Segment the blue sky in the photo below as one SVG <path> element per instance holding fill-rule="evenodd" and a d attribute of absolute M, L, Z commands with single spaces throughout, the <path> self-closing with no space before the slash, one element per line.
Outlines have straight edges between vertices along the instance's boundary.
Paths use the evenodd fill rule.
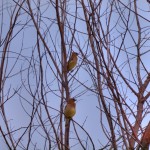
<path fill-rule="evenodd" d="M 11 70 L 12 66 L 15 64 L 14 68 L 10 74 L 10 78 L 7 79 L 5 83 L 4 95 L 7 95 L 9 89 L 11 94 L 20 87 L 18 94 L 17 94 L 5 104 L 5 109 L 7 117 L 10 123 L 11 128 L 15 129 L 26 126 L 30 118 L 28 114 L 30 114 L 32 110 L 30 103 L 32 103 L 33 99 L 28 92 L 29 88 L 28 83 L 28 79 L 27 75 L 29 72 L 29 82 L 31 86 L 32 91 L 35 92 L 36 88 L 36 77 L 38 77 L 39 70 L 39 62 L 36 44 L 36 31 L 34 27 L 33 23 L 29 16 L 22 10 L 18 20 L 18 25 L 15 27 L 14 34 L 22 28 L 24 23 L 29 22 L 21 32 L 20 31 L 17 35 L 11 42 L 9 50 L 10 51 L 9 55 L 7 73 Z M 77 98 L 77 112 L 73 119 L 81 125 L 84 124 L 85 131 L 88 131 L 94 142 L 96 149 L 100 148 L 99 140 L 105 145 L 107 141 L 102 131 L 100 123 L 100 113 L 98 107 L 98 101 L 97 96 L 93 93 L 88 91 L 83 95 Z M 47 1 L 43 0 L 41 8 L 42 15 L 41 22 L 41 30 L 43 37 L 48 25 L 51 26 L 45 38 L 52 53 L 55 55 L 55 51 L 57 50 L 60 59 L 60 49 L 61 47 L 59 30 L 55 19 L 56 17 L 54 8 L 50 5 L 48 5 Z M 60 98 L 54 94 L 61 96 L 58 85 L 59 85 L 53 73 L 50 69 L 49 65 L 56 71 L 52 62 L 51 59 L 47 58 L 45 54 L 45 50 L 41 41 L 40 40 L 41 48 L 41 53 L 43 53 L 43 66 L 45 73 L 44 81 L 45 87 L 46 92 L 47 90 L 46 98 L 48 105 L 54 108 L 59 110 L 60 102 Z M 84 22 L 78 19 L 76 27 L 79 31 L 77 35 L 81 47 L 84 53 L 86 50 L 87 40 L 87 36 L 79 32 L 86 33 L 86 28 Z M 92 82 L 90 77 L 87 72 L 82 68 L 79 71 L 75 76 L 76 79 L 83 83 L 88 87 L 92 86 Z M 140 15 L 150 20 L 149 11 L 149 4 L 140 0 L 138 2 L 138 10 Z M 72 97 L 76 97 L 79 93 L 85 90 L 85 86 L 80 86 L 77 90 L 73 90 L 81 84 L 78 81 L 74 80 L 72 85 L 70 89 L 74 92 L 70 93 Z M 3 36 L 4 38 L 9 28 L 9 12 L 11 12 L 11 9 L 5 9 L 4 14 L 4 24 L 2 37 Z M 133 31 L 137 28 L 134 16 L 131 12 L 131 18 L 129 24 L 129 26 L 132 31 L 133 36 L 137 41 L 137 34 Z M 37 147 L 41 149 L 44 142 L 42 137 L 36 132 L 33 137 L 33 142 L 37 143 Z M 123 30 L 124 26 L 120 20 L 120 24 L 117 26 L 117 30 L 113 30 L 111 35 L 112 40 L 116 38 Z M 132 54 L 136 54 L 136 52 L 132 47 L 133 43 L 128 35 L 125 41 L 125 47 L 130 48 L 126 50 Z M 126 62 L 127 57 L 124 52 L 121 52 L 117 64 L 123 67 L 123 63 Z M 147 34 L 147 38 L 149 35 L 148 30 L 144 30 L 149 26 L 148 22 L 141 18 L 140 17 L 141 25 L 143 28 L 144 26 L 143 33 Z M 149 71 L 149 53 L 142 57 L 143 62 Z M 123 74 L 128 78 L 132 77 L 131 76 L 128 64 L 123 68 Z M 131 91 L 127 90 L 128 95 L 127 100 L 131 99 L 136 102 L 136 98 Z M 135 69 L 136 59 L 130 54 L 131 60 L 131 66 L 134 71 Z M 119 17 L 117 13 L 114 13 L 112 19 L 112 27 L 116 22 Z M 74 4 L 69 4 L 68 9 L 71 14 L 74 14 Z M 69 30 L 66 30 L 66 43 L 69 44 L 70 40 L 70 35 Z M 86 136 L 84 132 L 78 128 L 81 138 L 86 139 Z M 51 109 L 48 109 L 53 117 L 59 113 Z M 80 52 L 74 42 L 72 47 L 76 52 Z M 82 8 L 79 8 L 78 12 L 80 17 L 83 18 Z M 149 50 L 149 44 L 147 44 L 147 47 L 143 47 L 142 50 L 144 52 Z M 102 25 L 105 26 L 106 16 L 102 17 Z M 116 45 L 119 47 L 122 39 L 118 38 Z M 73 17 L 68 15 L 68 19 L 70 22 L 74 22 Z M 79 54 L 79 58 L 78 67 L 82 61 L 81 54 Z M 35 71 L 30 65 L 30 63 L 37 65 Z M 56 54 L 56 60 L 60 67 L 62 66 Z M 18 138 L 19 135 L 22 131 L 15 133 L 14 137 Z M 5 6 L 10 8 L 10 2 L 7 0 Z M 19 72 L 20 70 L 24 70 L 21 75 L 19 74 L 12 76 L 14 74 Z M 107 127 L 107 122 L 105 117 L 103 117 L 103 122 Z M 103 5 L 101 12 L 105 11 L 106 4 Z M 36 117 L 33 123 L 38 124 L 39 121 Z M 42 111 L 43 119 L 46 118 L 46 113 Z M 112 45 L 111 50 L 115 52 L 118 48 L 114 49 Z M 67 51 L 70 52 L 70 46 L 67 45 Z M 16 64 L 15 63 L 16 57 L 20 57 L 19 58 Z M 38 130 L 41 134 L 43 132 L 39 127 Z M 128 14 L 127 9 L 122 13 Z M 91 149 L 91 144 L 89 141 L 89 150 Z M 76 145 L 72 150 L 78 149 Z M 3 45 L 0 49 L 0 54 L 2 51 Z M 109 96 L 109 94 L 106 90 L 105 94 Z M 0 123 L 3 119 L 0 115 Z M 25 137 L 22 143 L 26 143 Z M 88 59 L 92 61 L 91 55 Z M 90 48 L 87 54 L 90 54 Z M 72 134 L 70 135 L 73 137 L 76 135 Z M 0 15 L 2 15 L 2 11 L 0 11 Z M 38 101 L 38 93 L 36 97 Z M 73 128 L 71 125 L 71 129 L 73 132 Z M 76 143 L 75 139 L 72 143 Z M 25 9 L 28 6 L 24 5 Z M 32 144 L 30 149 L 33 149 Z M 56 47 L 52 44 L 55 43 Z M 127 1 L 121 1 L 125 3 Z M 34 3 L 32 7 L 35 7 Z M 124 89 L 126 86 L 124 83 Z M 146 74 L 142 74 L 143 76 Z M 19 94 L 22 96 L 21 98 Z M 113 114 L 113 108 L 112 111 Z"/>

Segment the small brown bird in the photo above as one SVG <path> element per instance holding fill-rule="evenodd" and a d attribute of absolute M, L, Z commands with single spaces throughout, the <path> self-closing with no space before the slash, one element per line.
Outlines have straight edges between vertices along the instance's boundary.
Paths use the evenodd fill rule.
<path fill-rule="evenodd" d="M 67 64 L 67 72 L 71 71 L 76 65 L 78 60 L 78 56 L 77 58 L 78 54 L 79 53 L 73 52 L 72 53 L 72 54 Z"/>
<path fill-rule="evenodd" d="M 70 127 L 70 123 L 73 116 L 75 115 L 76 111 L 76 106 L 75 101 L 77 101 L 73 98 L 70 98 L 67 102 L 67 103 L 64 110 L 65 120 L 65 146 L 66 146 L 65 150 L 69 150 L 71 148 L 67 147 L 69 146 L 69 139 Z"/>
<path fill-rule="evenodd" d="M 67 103 L 67 105 L 66 105 L 64 110 L 64 114 L 67 120 L 68 118 L 69 120 L 72 119 L 73 115 L 74 116 L 76 112 L 76 106 L 75 101 L 77 101 L 73 98 L 70 98 Z"/>

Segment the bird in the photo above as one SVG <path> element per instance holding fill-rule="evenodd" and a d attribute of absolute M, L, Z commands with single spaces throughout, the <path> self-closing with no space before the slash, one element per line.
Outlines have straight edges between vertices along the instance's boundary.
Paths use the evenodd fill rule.
<path fill-rule="evenodd" d="M 69 98 L 69 100 L 68 100 L 64 110 L 65 120 L 65 146 L 67 150 L 71 148 L 67 147 L 69 146 L 69 141 L 70 127 L 70 123 L 72 119 L 72 118 L 76 113 L 76 105 L 75 100 L 76 102 L 75 98 Z"/>
<path fill-rule="evenodd" d="M 71 57 L 70 57 L 68 62 L 67 63 L 67 72 L 71 71 L 76 65 L 78 60 L 78 56 L 77 58 L 78 54 L 79 53 L 73 52 L 72 51 Z"/>
<path fill-rule="evenodd" d="M 67 103 L 65 107 L 64 112 L 65 118 L 71 120 L 69 119 L 73 119 L 72 118 L 76 113 L 76 105 L 75 100 L 76 102 L 75 98 L 70 98 Z"/>

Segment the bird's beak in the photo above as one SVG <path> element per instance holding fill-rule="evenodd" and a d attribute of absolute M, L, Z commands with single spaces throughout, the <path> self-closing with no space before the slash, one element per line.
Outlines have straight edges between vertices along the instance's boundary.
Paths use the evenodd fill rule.
<path fill-rule="evenodd" d="M 77 99 L 73 98 L 74 101 L 77 101 L 75 100 Z"/>
<path fill-rule="evenodd" d="M 77 55 L 79 55 L 77 52 L 73 51 L 71 52 Z"/>

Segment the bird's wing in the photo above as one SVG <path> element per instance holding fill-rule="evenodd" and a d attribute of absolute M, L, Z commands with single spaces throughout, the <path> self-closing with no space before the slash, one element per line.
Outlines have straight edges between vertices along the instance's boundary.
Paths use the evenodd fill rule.
<path fill-rule="evenodd" d="M 68 63 L 69 62 L 73 61 L 73 56 L 71 54 L 71 58 L 70 56 Z"/>

